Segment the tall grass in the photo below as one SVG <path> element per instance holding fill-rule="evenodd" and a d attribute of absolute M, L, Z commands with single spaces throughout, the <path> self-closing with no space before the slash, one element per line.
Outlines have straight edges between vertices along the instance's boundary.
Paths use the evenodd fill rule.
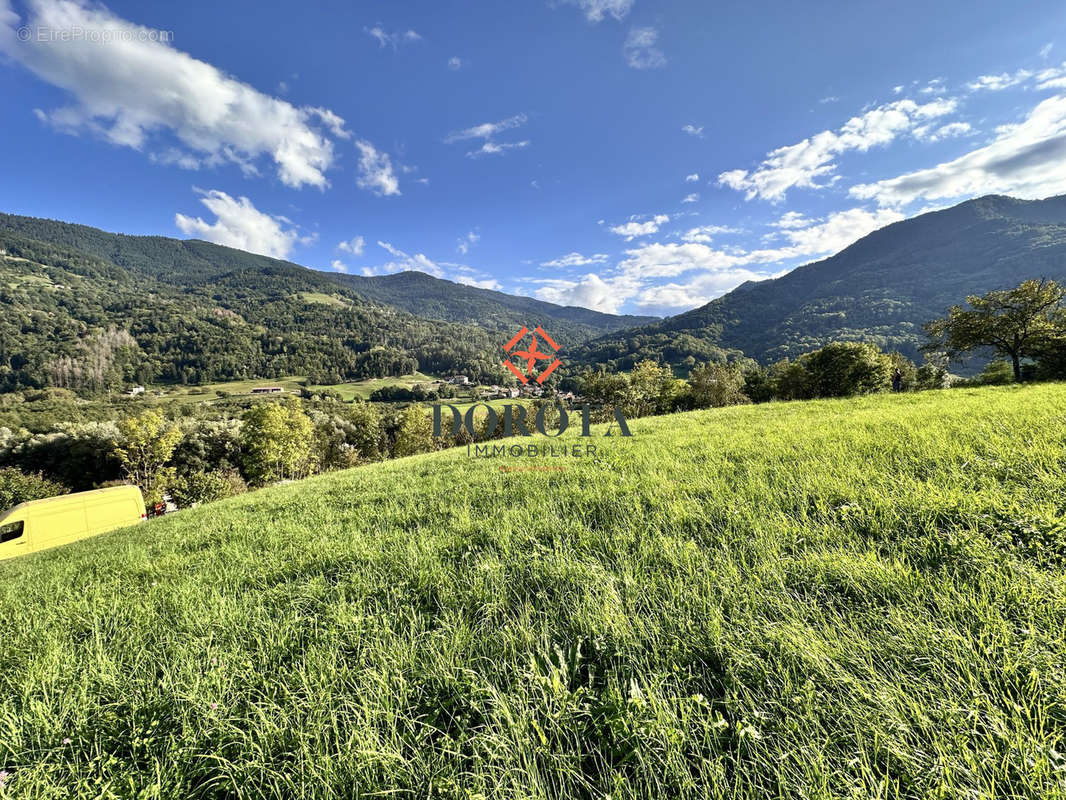
<path fill-rule="evenodd" d="M 598 457 L 534 462 L 568 468 L 562 472 L 500 471 L 528 459 L 471 459 L 461 450 L 398 460 L 261 491 L 73 546 L 0 564 L 0 764 L 9 772 L 0 796 L 164 798 L 572 798 L 1053 798 L 1066 796 L 1066 385 L 1042 385 L 733 408 L 633 421 L 634 439 L 596 438 Z"/>

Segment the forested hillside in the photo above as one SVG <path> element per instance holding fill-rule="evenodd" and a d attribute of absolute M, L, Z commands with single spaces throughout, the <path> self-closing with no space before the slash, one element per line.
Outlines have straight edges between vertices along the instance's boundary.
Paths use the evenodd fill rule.
<path fill-rule="evenodd" d="M 424 318 L 462 322 L 506 324 L 516 329 L 524 325 L 531 327 L 542 325 L 555 336 L 576 341 L 605 332 L 616 331 L 654 322 L 659 318 L 644 316 L 613 315 L 575 306 L 564 307 L 527 297 L 517 296 L 442 280 L 418 271 L 407 271 L 390 275 L 370 277 L 352 276 L 337 276 L 339 281 L 350 286 L 366 298 L 397 306 Z"/>
<path fill-rule="evenodd" d="M 562 344 L 576 344 L 604 331 L 643 322 L 648 318 L 624 318 L 478 290 L 411 272 L 363 284 L 287 262 L 199 241 L 111 234 L 91 227 L 11 215 L 0 215 L 0 320 L 0 390 L 51 385 L 99 392 L 131 381 L 193 383 L 300 374 L 322 383 L 410 373 L 416 369 L 436 373 L 460 371 L 488 382 L 503 379 L 498 349 L 520 325 L 545 324 Z M 425 312 L 419 317 L 392 304 L 390 299 Z"/>
<path fill-rule="evenodd" d="M 1011 287 L 1028 278 L 1066 279 L 1066 196 L 1030 202 L 1001 196 L 988 196 L 890 225 L 867 236 L 832 257 L 799 268 L 778 279 L 744 285 L 702 307 L 642 328 L 601 337 L 581 348 L 575 357 L 586 362 L 625 368 L 646 357 L 683 367 L 718 351 L 739 350 L 765 364 L 812 351 L 832 341 L 864 341 L 918 359 L 918 348 L 926 340 L 921 326 L 970 295 Z"/>
<path fill-rule="evenodd" d="M 316 383 L 405 374 L 417 369 L 442 372 L 460 370 L 493 377 L 500 369 L 496 353 L 499 337 L 483 327 L 426 321 L 397 309 L 368 302 L 317 273 L 281 263 L 255 264 L 257 257 L 238 252 L 233 270 L 223 271 L 207 262 L 197 263 L 195 242 L 185 257 L 168 239 L 151 240 L 189 269 L 180 282 L 175 272 L 150 273 L 151 261 L 125 260 L 128 268 L 66 246 L 50 244 L 0 230 L 0 318 L 0 391 L 23 387 L 58 386 L 93 392 L 114 389 L 129 381 L 193 383 L 296 374 L 311 376 Z"/>

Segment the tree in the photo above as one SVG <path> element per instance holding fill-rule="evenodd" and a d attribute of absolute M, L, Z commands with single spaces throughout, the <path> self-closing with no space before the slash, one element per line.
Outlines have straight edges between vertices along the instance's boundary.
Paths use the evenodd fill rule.
<path fill-rule="evenodd" d="M 313 429 L 311 420 L 302 410 L 297 399 L 289 396 L 278 403 L 265 403 L 252 407 L 246 412 L 241 433 L 242 459 L 244 470 L 250 481 L 260 485 L 276 481 L 306 477 L 310 471 L 312 460 L 312 446 Z"/>
<path fill-rule="evenodd" d="M 1052 280 L 1027 280 L 1014 289 L 994 291 L 982 296 L 967 296 L 968 309 L 958 306 L 950 307 L 947 317 L 928 323 L 925 328 L 931 340 L 925 349 L 932 350 L 943 349 L 953 358 L 977 349 L 987 347 L 1010 360 L 1015 382 L 1022 379 L 1021 361 L 1025 358 L 1034 357 L 1052 340 L 1063 336 L 1062 302 L 1066 296 L 1066 289 Z"/>
<path fill-rule="evenodd" d="M 148 505 L 162 501 L 163 490 L 173 478 L 173 469 L 166 467 L 182 437 L 180 430 L 168 422 L 159 411 L 147 411 L 139 416 L 123 419 L 118 424 L 120 438 L 114 448 L 128 479 L 141 488 Z"/>
<path fill-rule="evenodd" d="M 171 490 L 173 500 L 181 509 L 226 498 L 244 492 L 246 488 L 239 474 L 234 471 L 202 471 L 198 470 L 184 475 L 175 480 Z"/>
<path fill-rule="evenodd" d="M 430 417 L 422 406 L 416 405 L 410 405 L 401 413 L 398 427 L 396 431 L 393 452 L 394 457 L 403 457 L 433 450 L 432 425 Z"/>
<path fill-rule="evenodd" d="M 892 361 L 874 345 L 852 342 L 835 342 L 802 357 L 801 361 L 810 379 L 809 389 L 813 397 L 843 397 L 883 390 L 890 384 Z"/>
<path fill-rule="evenodd" d="M 637 417 L 671 411 L 678 393 L 684 384 L 676 380 L 670 367 L 649 360 L 645 360 L 636 365 L 628 377 L 629 385 L 624 405 L 626 414 Z"/>
<path fill-rule="evenodd" d="M 739 364 L 724 364 L 709 362 L 693 369 L 688 380 L 689 398 L 693 408 L 723 407 L 751 402 L 744 392 L 745 376 Z"/>
<path fill-rule="evenodd" d="M 64 485 L 48 480 L 39 474 L 26 474 L 13 467 L 0 468 L 0 513 L 23 502 L 65 494 L 69 491 Z"/>

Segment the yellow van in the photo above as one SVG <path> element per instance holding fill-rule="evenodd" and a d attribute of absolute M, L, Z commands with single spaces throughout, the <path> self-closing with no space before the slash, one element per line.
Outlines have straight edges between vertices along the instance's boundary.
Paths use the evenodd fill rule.
<path fill-rule="evenodd" d="M 59 496 L 21 503 L 0 515 L 0 560 L 47 549 L 137 523 L 146 519 L 145 505 L 139 488 L 135 486 L 121 486 Z"/>

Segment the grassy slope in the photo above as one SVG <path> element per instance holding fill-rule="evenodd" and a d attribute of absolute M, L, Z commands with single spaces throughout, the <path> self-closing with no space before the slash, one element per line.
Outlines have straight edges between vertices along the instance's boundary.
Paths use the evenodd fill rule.
<path fill-rule="evenodd" d="M 1063 797 L 1066 772 L 1066 592 L 1063 470 L 1066 464 L 1066 385 L 1048 385 L 738 408 L 633 422 L 634 440 L 599 440 L 601 458 L 570 463 L 566 472 L 510 472 L 452 451 L 377 465 L 262 491 L 60 550 L 0 564 L 0 760 L 11 772 L 9 791 L 24 796 L 232 797 L 351 797 L 382 790 L 392 797 L 601 797 Z"/>

